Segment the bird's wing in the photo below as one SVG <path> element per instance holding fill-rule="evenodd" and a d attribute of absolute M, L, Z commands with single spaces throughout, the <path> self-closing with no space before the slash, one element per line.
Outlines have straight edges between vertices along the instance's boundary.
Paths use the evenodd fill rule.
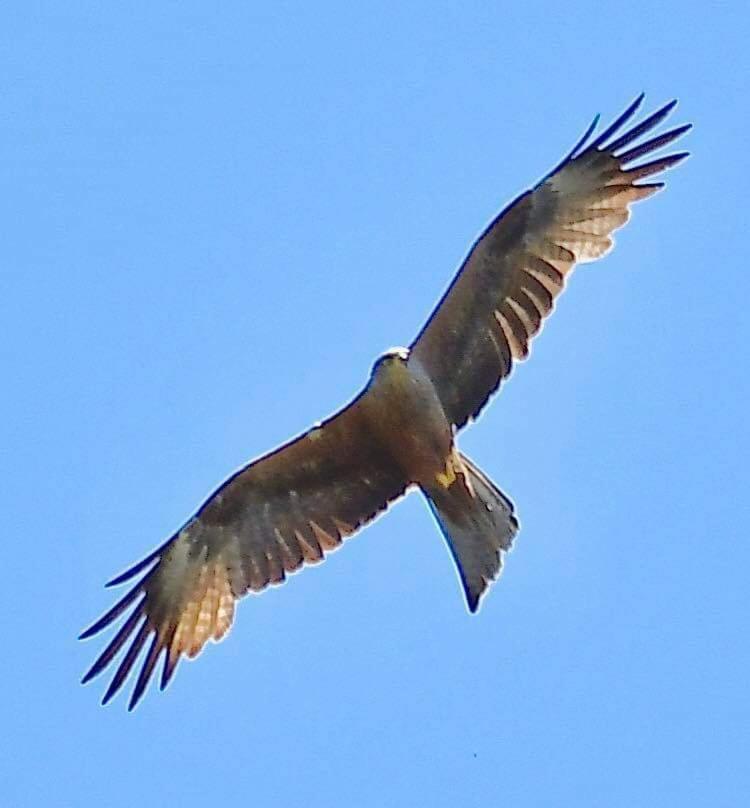
<path fill-rule="evenodd" d="M 600 259 L 613 245 L 612 233 L 629 219 L 629 205 L 655 193 L 664 183 L 640 181 L 679 163 L 688 153 L 677 153 L 633 165 L 639 159 L 678 139 L 691 125 L 681 126 L 636 143 L 665 119 L 677 102 L 671 102 L 622 134 L 618 133 L 632 117 L 643 99 L 641 94 L 615 122 L 590 142 L 598 117 L 570 154 L 533 189 L 524 193 L 495 218 L 473 246 L 464 263 L 411 347 L 411 359 L 419 361 L 431 376 L 447 416 L 457 428 L 476 416 L 503 379 L 510 374 L 513 362 L 527 357 L 530 340 L 539 330 L 575 263 Z"/>
<path fill-rule="evenodd" d="M 119 602 L 81 635 L 82 639 L 94 635 L 133 607 L 125 622 L 85 676 L 84 683 L 106 668 L 125 644 L 133 637 L 104 697 L 105 704 L 120 689 L 147 641 L 151 641 L 130 700 L 130 709 L 139 701 L 162 652 L 165 658 L 160 686 L 167 685 L 181 656 L 195 657 L 209 639 L 219 640 L 232 624 L 235 601 L 250 590 L 257 592 L 284 581 L 286 573 L 297 570 L 304 562 L 313 563 L 323 560 L 325 551 L 335 549 L 345 537 L 366 523 L 406 490 L 406 478 L 368 432 L 361 404 L 367 391 L 330 419 L 237 472 L 206 501 L 186 526 L 155 552 L 109 583 L 120 584 L 147 569 L 142 578 Z"/>

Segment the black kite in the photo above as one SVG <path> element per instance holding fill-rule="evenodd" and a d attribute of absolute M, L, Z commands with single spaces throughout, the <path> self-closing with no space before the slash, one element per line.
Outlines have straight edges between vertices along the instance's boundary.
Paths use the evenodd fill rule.
<path fill-rule="evenodd" d="M 435 515 L 457 567 L 470 611 L 475 613 L 483 593 L 500 572 L 503 553 L 508 550 L 519 527 L 510 500 L 456 447 L 455 433 L 478 414 L 517 360 L 527 358 L 531 338 L 540 330 L 575 263 L 600 259 L 612 246 L 612 233 L 629 219 L 629 204 L 653 195 L 664 183 L 643 181 L 686 158 L 685 151 L 634 165 L 635 161 L 672 142 L 689 129 L 688 124 L 636 143 L 665 119 L 675 105 L 673 101 L 624 133 L 618 134 L 642 103 L 642 95 L 609 127 L 590 142 L 598 117 L 565 160 L 497 216 L 482 234 L 411 347 L 389 351 L 376 361 L 366 388 L 344 409 L 285 445 L 251 463 L 231 476 L 175 535 L 139 563 L 110 582 L 114 586 L 144 573 L 129 592 L 81 636 L 90 638 L 133 607 L 114 638 L 82 679 L 85 683 L 101 672 L 132 638 L 103 699 L 106 704 L 121 687 L 146 643 L 150 640 L 130 701 L 130 709 L 139 701 L 163 652 L 162 689 L 169 682 L 182 655 L 195 657 L 209 639 L 220 640 L 231 626 L 236 599 L 278 583 L 305 563 L 315 563 L 407 491 L 420 488 Z"/>

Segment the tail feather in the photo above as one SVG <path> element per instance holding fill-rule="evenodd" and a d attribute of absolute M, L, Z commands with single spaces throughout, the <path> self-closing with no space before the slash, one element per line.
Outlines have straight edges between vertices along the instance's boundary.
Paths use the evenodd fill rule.
<path fill-rule="evenodd" d="M 445 538 L 457 568 L 469 609 L 473 613 L 477 611 L 482 596 L 501 571 L 503 553 L 509 551 L 519 527 L 512 503 L 477 466 L 465 456 L 460 455 L 467 473 L 467 482 L 458 477 L 456 483 L 447 488 L 436 486 L 424 491 L 431 509 Z"/>

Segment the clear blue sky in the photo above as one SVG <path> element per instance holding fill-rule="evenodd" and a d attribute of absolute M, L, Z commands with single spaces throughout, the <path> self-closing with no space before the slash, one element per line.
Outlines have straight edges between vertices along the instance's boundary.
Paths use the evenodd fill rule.
<path fill-rule="evenodd" d="M 704 12 L 698 3 L 560 4 L 378 4 L 128 3 L 7 3 L 0 12 L 2 363 L 3 654 L 0 658 L 3 741 L 0 775 L 3 806 L 219 804 L 331 806 L 738 806 L 748 794 L 749 645 L 748 382 L 747 150 L 748 12 L 739 2 Z M 113 601 L 101 584 L 168 536 L 231 470 L 337 408 L 363 384 L 376 353 L 411 340 L 477 233 L 497 210 L 559 160 L 597 112 L 613 117 L 642 89 L 650 107 L 679 96 L 675 124 L 692 119 L 691 160 L 670 174 L 668 191 L 639 206 L 609 258 L 578 270 L 532 354 L 461 444 L 515 500 L 523 527 L 504 574 L 475 618 L 467 614 L 449 556 L 422 500 L 413 495 L 327 561 L 276 590 L 242 601 L 232 635 L 180 669 L 168 692 L 151 691 L 133 715 L 122 700 L 99 707 L 104 682 L 77 684 L 103 641 L 76 642 L 76 633 Z"/>

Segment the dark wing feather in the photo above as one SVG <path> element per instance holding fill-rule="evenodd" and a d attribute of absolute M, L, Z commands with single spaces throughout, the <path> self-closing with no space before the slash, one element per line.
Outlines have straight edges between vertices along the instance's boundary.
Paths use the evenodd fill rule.
<path fill-rule="evenodd" d="M 410 356 L 421 363 L 433 380 L 448 418 L 458 428 L 477 416 L 493 392 L 511 372 L 513 361 L 527 358 L 530 342 L 549 313 L 575 263 L 597 260 L 612 248 L 612 233 L 628 221 L 630 204 L 654 194 L 664 183 L 636 183 L 673 166 L 688 155 L 680 152 L 632 167 L 628 164 L 674 141 L 691 127 L 685 124 L 635 146 L 634 141 L 654 129 L 671 112 L 676 102 L 672 101 L 623 134 L 617 135 L 641 105 L 641 95 L 607 128 L 587 146 L 596 121 L 570 154 L 532 190 L 523 194 L 495 218 L 473 246 L 461 268 L 412 346 Z"/>
<path fill-rule="evenodd" d="M 315 563 L 404 492 L 407 485 L 403 475 L 371 435 L 365 423 L 361 404 L 364 393 L 341 412 L 275 451 L 249 464 L 226 481 L 204 504 L 184 528 L 152 554 L 113 580 L 119 584 L 152 566 L 116 605 L 81 635 L 85 639 L 107 627 L 130 608 L 132 612 L 82 680 L 87 682 L 107 667 L 129 640 L 130 644 L 103 698 L 106 703 L 117 693 L 132 670 L 145 643 L 152 638 L 130 700 L 131 710 L 141 697 L 163 652 L 164 658 L 161 686 L 167 685 L 181 656 L 195 657 L 209 639 L 220 640 L 232 624 L 235 601 L 251 590 L 257 592 L 282 581 L 305 562 Z"/>

